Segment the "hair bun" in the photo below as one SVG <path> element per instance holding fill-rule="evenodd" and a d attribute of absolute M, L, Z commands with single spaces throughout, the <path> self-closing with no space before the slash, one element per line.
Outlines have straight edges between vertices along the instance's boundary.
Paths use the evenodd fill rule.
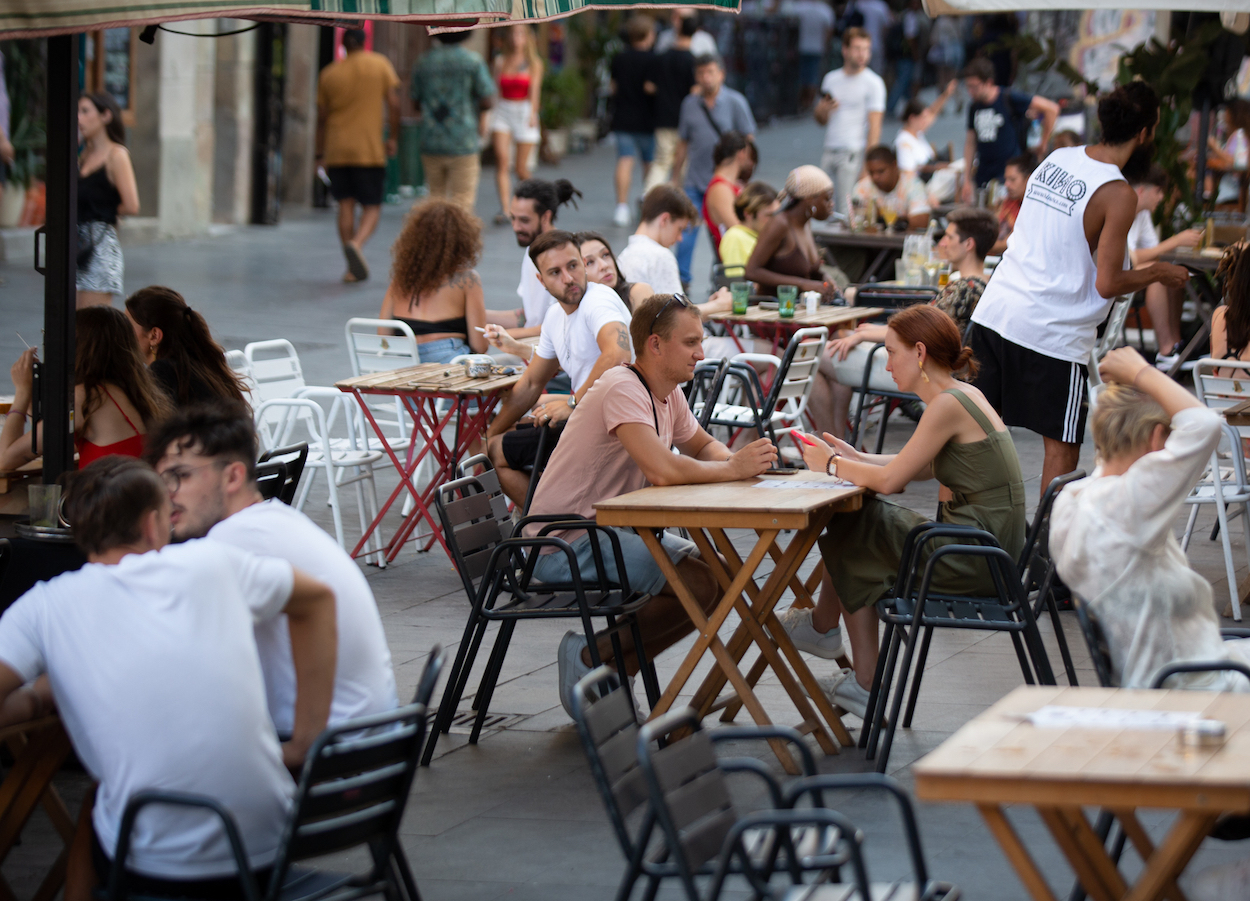
<path fill-rule="evenodd" d="M 577 204 L 573 197 L 581 198 L 583 193 L 576 189 L 570 181 L 566 179 L 558 179 L 554 184 L 556 190 L 558 201 L 560 205 L 571 202 L 576 208 Z"/>

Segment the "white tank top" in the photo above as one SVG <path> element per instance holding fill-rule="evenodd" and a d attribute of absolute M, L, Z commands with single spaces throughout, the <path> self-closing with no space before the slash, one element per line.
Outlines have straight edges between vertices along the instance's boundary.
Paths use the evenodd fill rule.
<path fill-rule="evenodd" d="M 1096 263 L 1085 234 L 1084 214 L 1091 196 L 1106 183 L 1125 180 L 1118 167 L 1089 158 L 1083 146 L 1054 150 L 1031 175 L 1007 248 L 973 313 L 972 320 L 999 333 L 1007 340 L 1055 359 L 1086 363 L 1095 344 L 1097 327 L 1105 318 L 1114 299 L 1104 299 L 1096 290 Z"/>

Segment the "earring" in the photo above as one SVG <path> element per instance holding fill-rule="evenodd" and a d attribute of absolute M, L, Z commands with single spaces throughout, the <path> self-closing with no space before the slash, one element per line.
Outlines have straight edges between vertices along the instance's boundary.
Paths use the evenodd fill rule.
<path fill-rule="evenodd" d="M 927 384 L 931 381 L 925 372 L 923 366 L 923 360 L 919 364 L 920 374 L 924 382 Z"/>

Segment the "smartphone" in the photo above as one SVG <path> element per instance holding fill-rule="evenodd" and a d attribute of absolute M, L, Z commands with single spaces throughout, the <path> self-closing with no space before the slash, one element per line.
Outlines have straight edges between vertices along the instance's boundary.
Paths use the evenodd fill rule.
<path fill-rule="evenodd" d="M 827 92 L 822 92 L 821 97 L 822 100 L 828 102 L 833 102 L 835 99 L 832 94 L 826 91 Z"/>
<path fill-rule="evenodd" d="M 791 429 L 790 432 L 791 437 L 798 443 L 812 446 L 816 444 L 800 431 L 796 429 Z"/>

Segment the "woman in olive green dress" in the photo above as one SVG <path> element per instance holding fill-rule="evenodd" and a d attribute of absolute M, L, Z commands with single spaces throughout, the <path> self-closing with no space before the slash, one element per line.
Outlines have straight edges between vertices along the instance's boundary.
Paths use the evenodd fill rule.
<path fill-rule="evenodd" d="M 821 681 L 832 702 L 863 718 L 878 656 L 878 622 L 874 603 L 894 587 L 906 534 L 929 518 L 875 496 L 899 493 L 911 482 L 936 478 L 953 496 L 940 505 L 941 522 L 971 525 L 990 532 L 1013 558 L 1021 552 L 1026 532 L 1024 491 L 1017 454 L 1007 428 L 980 391 L 955 376 L 975 377 L 976 364 L 949 315 L 936 308 L 919 304 L 895 314 L 889 321 L 886 337 L 887 366 L 900 390 L 917 394 L 927 406 L 913 435 L 898 455 L 863 454 L 828 433 L 805 447 L 804 458 L 809 469 L 835 474 L 877 494 L 865 496 L 861 510 L 835 514 L 819 543 L 827 574 L 816 610 L 788 610 L 782 619 L 799 649 L 831 657 L 834 644 L 840 653 L 839 615 L 844 613 L 855 667 Z M 933 584 L 944 593 L 993 595 L 994 587 L 987 565 L 979 559 L 956 557 L 942 564 Z"/>

